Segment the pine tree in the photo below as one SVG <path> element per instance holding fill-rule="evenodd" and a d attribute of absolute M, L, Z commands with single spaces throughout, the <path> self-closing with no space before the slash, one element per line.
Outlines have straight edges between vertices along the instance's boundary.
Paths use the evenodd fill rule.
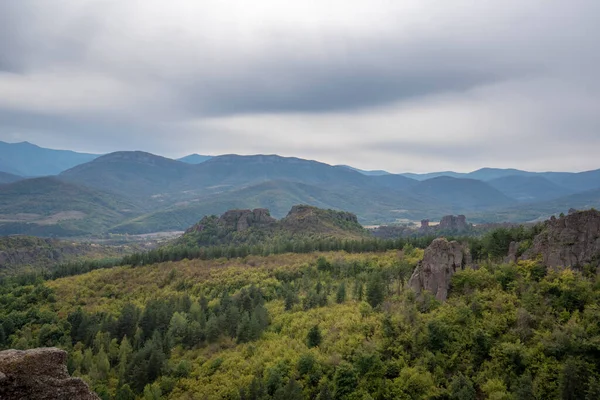
<path fill-rule="evenodd" d="M 126 335 L 121 342 L 119 349 L 118 364 L 118 369 L 119 379 L 122 380 L 124 379 L 128 366 L 130 360 L 133 352 L 133 349 L 129 342 L 129 341 Z"/>
<path fill-rule="evenodd" d="M 334 399 L 339 400 L 347 398 L 348 395 L 352 394 L 355 390 L 358 384 L 358 380 L 355 372 L 351 364 L 346 362 L 342 362 L 337 368 L 334 377 Z"/>
<path fill-rule="evenodd" d="M 370 305 L 374 308 L 381 304 L 384 299 L 384 286 L 382 278 L 380 274 L 373 274 L 367 282 L 366 293 L 367 300 Z"/>
<path fill-rule="evenodd" d="M 600 399 L 600 382 L 596 377 L 592 376 L 591 376 L 588 382 L 588 388 L 586 394 L 585 400 L 595 400 Z"/>
<path fill-rule="evenodd" d="M 117 391 L 115 396 L 115 400 L 135 400 L 135 395 L 128 384 L 123 384 L 125 385 L 120 386 Z"/>
<path fill-rule="evenodd" d="M 336 295 L 336 302 L 339 304 L 343 303 L 346 299 L 346 289 L 345 282 L 342 282 L 338 287 L 338 289 Z"/>
<path fill-rule="evenodd" d="M 244 343 L 252 340 L 252 335 L 253 335 L 250 317 L 247 312 L 243 312 L 242 316 L 238 325 L 237 334 L 237 343 Z"/>
<path fill-rule="evenodd" d="M 318 325 L 314 325 L 309 331 L 307 335 L 307 345 L 309 348 L 316 347 L 320 345 L 322 341 L 322 337 L 321 332 Z"/>
<path fill-rule="evenodd" d="M 212 343 L 216 341 L 219 338 L 220 334 L 219 325 L 217 317 L 213 314 L 211 312 L 211 314 L 208 319 L 206 326 L 206 332 L 207 340 Z"/>

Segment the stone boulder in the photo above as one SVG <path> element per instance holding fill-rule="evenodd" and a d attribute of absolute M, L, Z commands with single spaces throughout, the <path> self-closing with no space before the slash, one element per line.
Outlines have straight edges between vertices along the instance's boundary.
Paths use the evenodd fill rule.
<path fill-rule="evenodd" d="M 448 295 L 448 291 L 450 287 L 450 280 L 453 274 L 458 270 L 463 269 L 469 259 L 468 251 L 459 243 L 455 241 L 450 242 L 444 238 L 437 238 L 425 250 L 423 259 L 416 267 L 409 281 L 409 285 L 416 293 L 420 293 L 424 290 L 431 292 L 440 301 L 445 301 Z"/>
<path fill-rule="evenodd" d="M 25 351 L 15 350 L 0 351 L 0 399 L 7 400 L 100 400 L 98 396 L 92 392 L 84 381 L 78 378 L 73 378 L 69 376 L 66 365 L 67 353 L 57 348 L 39 348 Z"/>
<path fill-rule="evenodd" d="M 577 267 L 596 262 L 600 259 L 600 212 L 595 210 L 571 212 L 569 215 L 558 218 L 553 217 L 545 223 L 543 231 L 534 238 L 532 246 L 519 259 L 534 259 L 541 256 L 543 263 L 548 267 Z"/>

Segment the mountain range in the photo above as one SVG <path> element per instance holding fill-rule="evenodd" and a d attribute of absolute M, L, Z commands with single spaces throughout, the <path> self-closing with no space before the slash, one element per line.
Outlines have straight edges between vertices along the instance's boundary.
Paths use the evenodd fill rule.
<path fill-rule="evenodd" d="M 600 206 L 600 170 L 577 173 L 553 172 L 538 173 L 511 169 L 484 168 L 467 174 L 447 172 L 420 175 L 412 174 L 391 174 L 384 171 L 363 171 L 347 166 L 333 166 L 316 161 L 273 155 L 242 156 L 238 155 L 203 156 L 195 154 L 175 160 L 139 151 L 124 151 L 101 155 L 86 154 L 46 149 L 27 143 L 8 144 L 1 142 L 0 151 L 0 210 L 0 234 L 26 233 L 47 236 L 68 236 L 104 233 L 142 233 L 185 229 L 206 215 L 219 214 L 229 209 L 268 208 L 274 217 L 281 219 L 294 204 L 308 204 L 322 208 L 342 209 L 355 213 L 364 225 L 413 221 L 425 218 L 437 218 L 449 214 L 465 214 L 473 222 L 524 221 L 542 219 L 569 209 Z M 28 155 L 35 151 L 35 163 Z"/>

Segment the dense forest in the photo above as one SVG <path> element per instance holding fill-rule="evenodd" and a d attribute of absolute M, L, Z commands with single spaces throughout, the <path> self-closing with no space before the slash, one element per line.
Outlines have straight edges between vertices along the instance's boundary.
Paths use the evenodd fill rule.
<path fill-rule="evenodd" d="M 136 265 L 124 265 L 88 271 L 74 271 L 61 278 L 29 274 L 3 279 L 0 286 L 0 348 L 24 348 L 55 345 L 69 351 L 68 369 L 73 375 L 83 377 L 103 399 L 310 399 L 600 399 L 600 282 L 593 268 L 549 270 L 535 259 L 506 265 L 500 261 L 511 241 L 519 240 L 525 248 L 541 227 L 527 228 L 500 228 L 480 238 L 465 239 L 480 268 L 460 270 L 452 278 L 450 296 L 444 304 L 427 294 L 417 296 L 406 285 L 428 242 L 355 241 L 353 251 L 328 248 L 310 252 L 295 244 L 283 254 L 246 251 L 174 261 L 148 259 Z"/>

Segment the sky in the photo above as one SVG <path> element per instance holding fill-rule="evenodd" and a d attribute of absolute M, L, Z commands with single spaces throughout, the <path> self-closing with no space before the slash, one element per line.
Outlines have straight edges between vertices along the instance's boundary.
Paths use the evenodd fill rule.
<path fill-rule="evenodd" d="M 580 171 L 600 168 L 600 0 L 367 0 L 240 1 L 226 0 L 10 0 L 0 2 L 0 140 L 11 142 L 29 141 L 39 146 L 97 153 L 125 150 L 142 150 L 174 158 L 189 154 L 280 154 L 369 169 L 384 169 L 392 172 L 469 171 L 484 167 L 517 168 L 535 171 Z"/>

